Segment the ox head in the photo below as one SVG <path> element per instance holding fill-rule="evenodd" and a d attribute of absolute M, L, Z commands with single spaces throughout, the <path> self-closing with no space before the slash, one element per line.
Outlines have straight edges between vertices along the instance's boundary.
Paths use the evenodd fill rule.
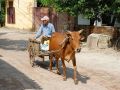
<path fill-rule="evenodd" d="M 79 31 L 75 31 L 73 32 L 69 31 L 66 33 L 68 37 L 68 41 L 70 45 L 75 52 L 80 52 L 81 50 L 81 40 L 85 39 L 84 38 L 81 34 L 83 31 L 83 29 Z"/>

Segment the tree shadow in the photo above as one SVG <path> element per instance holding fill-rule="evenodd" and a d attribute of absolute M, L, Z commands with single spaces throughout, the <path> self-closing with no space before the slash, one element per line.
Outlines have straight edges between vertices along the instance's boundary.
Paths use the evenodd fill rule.
<path fill-rule="evenodd" d="M 16 40 L 4 39 L 0 39 L 0 48 L 7 50 L 11 50 L 22 51 L 26 50 L 27 42 L 26 40 Z"/>
<path fill-rule="evenodd" d="M 35 89 L 38 90 L 42 90 L 42 88 L 33 80 L 28 77 L 23 73 L 19 71 L 15 68 L 9 64 L 4 61 L 5 60 L 0 59 L 0 90 L 18 90 L 33 89 L 31 90 Z"/>
<path fill-rule="evenodd" d="M 4 32 L 2 33 L 0 33 L 0 37 L 2 35 L 8 34 Z"/>

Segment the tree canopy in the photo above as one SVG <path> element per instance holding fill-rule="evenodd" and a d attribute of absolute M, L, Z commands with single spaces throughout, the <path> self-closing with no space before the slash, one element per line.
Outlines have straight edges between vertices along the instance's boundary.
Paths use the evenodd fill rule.
<path fill-rule="evenodd" d="M 97 14 L 104 14 L 102 13 L 107 14 L 112 14 L 118 16 L 120 13 L 120 0 L 38 0 L 39 3 L 41 3 L 41 5 L 46 6 L 57 8 L 55 9 L 59 12 L 66 12 L 70 14 L 71 15 L 78 15 L 79 13 L 83 14 L 86 18 L 90 18 L 95 16 Z"/>
<path fill-rule="evenodd" d="M 54 6 L 52 5 L 56 2 L 53 0 L 37 0 L 38 6 L 43 6 L 47 7 L 45 6 L 49 7 Z"/>

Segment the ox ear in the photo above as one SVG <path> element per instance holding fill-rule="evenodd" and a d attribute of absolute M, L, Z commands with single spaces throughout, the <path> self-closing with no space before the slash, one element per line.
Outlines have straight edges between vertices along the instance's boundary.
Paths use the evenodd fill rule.
<path fill-rule="evenodd" d="M 80 35 L 84 30 L 85 29 L 83 29 L 82 29 L 78 31 Z"/>
<path fill-rule="evenodd" d="M 82 41 L 86 38 L 82 35 L 81 38 Z"/>
<path fill-rule="evenodd" d="M 71 37 L 71 31 L 67 31 L 66 34 L 68 37 Z"/>

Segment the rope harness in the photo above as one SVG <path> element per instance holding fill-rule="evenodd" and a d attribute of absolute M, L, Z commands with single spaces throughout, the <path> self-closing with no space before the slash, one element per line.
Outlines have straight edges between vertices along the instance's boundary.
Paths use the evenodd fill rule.
<path fill-rule="evenodd" d="M 66 36 L 64 40 L 59 44 L 61 47 L 61 48 L 57 50 L 45 51 L 47 54 L 52 54 L 60 52 L 65 46 L 67 41 L 68 41 L 69 37 Z M 33 39 L 29 39 L 28 46 L 28 51 L 30 51 L 30 47 L 34 46 L 33 47 L 35 46 L 30 44 L 36 43 L 37 44 L 41 44 L 41 42 Z"/>

